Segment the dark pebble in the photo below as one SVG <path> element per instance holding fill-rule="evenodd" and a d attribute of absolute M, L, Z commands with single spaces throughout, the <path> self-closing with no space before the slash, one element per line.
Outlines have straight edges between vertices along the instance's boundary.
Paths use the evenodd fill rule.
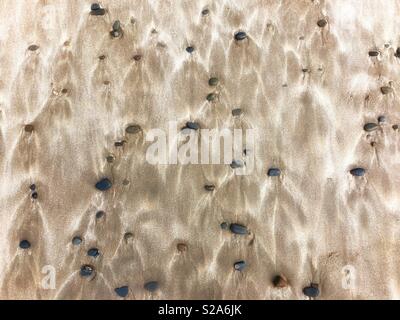
<path fill-rule="evenodd" d="M 320 292 L 317 284 L 311 284 L 311 286 L 307 287 L 306 286 L 303 290 L 304 295 L 305 295 L 311 298 L 315 298 L 319 296 Z"/>
<path fill-rule="evenodd" d="M 102 218 L 105 214 L 105 212 L 103 211 L 98 211 L 96 214 L 96 219 L 98 219 Z"/>
<path fill-rule="evenodd" d="M 113 163 L 115 160 L 115 156 L 113 155 L 108 155 L 106 158 L 107 162 L 109 163 Z"/>
<path fill-rule="evenodd" d="M 242 115 L 243 112 L 241 108 L 235 108 L 237 109 L 233 109 L 232 112 L 232 116 L 238 116 Z"/>
<path fill-rule="evenodd" d="M 378 118 L 378 122 L 381 123 L 387 122 L 386 121 L 386 117 L 384 116 L 379 116 Z"/>
<path fill-rule="evenodd" d="M 122 140 L 124 141 L 118 141 L 114 143 L 115 147 L 123 147 L 126 141 Z"/>
<path fill-rule="evenodd" d="M 190 46 L 189 45 L 186 49 L 187 52 L 189 53 L 193 53 L 195 49 L 194 47 Z"/>
<path fill-rule="evenodd" d="M 217 96 L 215 93 L 209 93 L 206 98 L 207 100 L 207 101 L 211 102 L 215 100 Z"/>
<path fill-rule="evenodd" d="M 138 125 L 130 125 L 125 129 L 126 133 L 131 134 L 136 134 L 140 132 L 141 131 L 141 127 Z"/>
<path fill-rule="evenodd" d="M 124 179 L 122 183 L 125 187 L 126 186 L 130 184 L 130 181 L 128 179 Z"/>
<path fill-rule="evenodd" d="M 366 124 L 365 124 L 363 128 L 366 132 L 370 132 L 375 130 L 378 129 L 378 125 L 374 123 L 368 123 Z"/>
<path fill-rule="evenodd" d="M 279 288 L 283 288 L 287 286 L 288 285 L 287 280 L 284 276 L 280 275 L 278 275 L 273 278 L 272 282 L 274 286 L 275 287 Z"/>
<path fill-rule="evenodd" d="M 235 234 L 243 235 L 247 235 L 248 233 L 248 231 L 246 227 L 242 225 L 234 223 L 230 225 L 230 231 Z"/>
<path fill-rule="evenodd" d="M 23 240 L 19 243 L 19 247 L 22 249 L 29 249 L 31 246 L 30 242 L 27 240 Z"/>
<path fill-rule="evenodd" d="M 325 27 L 327 24 L 327 20 L 325 19 L 320 19 L 319 21 L 318 19 L 317 25 L 321 28 Z"/>
<path fill-rule="evenodd" d="M 87 255 L 95 258 L 99 256 L 99 254 L 100 254 L 98 249 L 96 248 L 92 248 L 88 250 Z"/>
<path fill-rule="evenodd" d="M 26 124 L 24 128 L 25 132 L 30 133 L 34 131 L 34 126 L 30 124 Z"/>
<path fill-rule="evenodd" d="M 393 131 L 394 130 L 398 130 L 399 128 L 400 127 L 396 124 L 392 126 Z"/>
<path fill-rule="evenodd" d="M 206 185 L 204 186 L 205 190 L 210 191 L 214 191 L 215 189 L 215 185 Z"/>
<path fill-rule="evenodd" d="M 370 50 L 368 53 L 370 57 L 375 57 L 379 55 L 379 51 L 375 50 Z"/>
<path fill-rule="evenodd" d="M 351 170 L 350 169 L 350 173 L 354 176 L 364 176 L 365 172 L 365 169 L 361 168 L 355 168 Z"/>
<path fill-rule="evenodd" d="M 235 40 L 239 41 L 243 40 L 247 38 L 247 34 L 245 32 L 241 31 L 240 31 L 236 33 L 235 34 L 234 36 Z"/>
<path fill-rule="evenodd" d="M 80 275 L 83 277 L 88 277 L 92 275 L 94 271 L 94 267 L 90 265 L 83 265 L 80 270 Z"/>
<path fill-rule="evenodd" d="M 105 191 L 111 188 L 112 186 L 112 185 L 111 181 L 107 178 L 104 178 L 102 179 L 96 183 L 95 188 L 101 191 Z"/>
<path fill-rule="evenodd" d="M 144 284 L 144 289 L 146 289 L 148 291 L 152 292 L 156 291 L 159 287 L 159 286 L 158 282 L 154 281 L 151 281 Z"/>
<path fill-rule="evenodd" d="M 117 20 L 113 23 L 112 27 L 113 31 L 119 31 L 121 28 L 120 22 L 121 21 Z"/>
<path fill-rule="evenodd" d="M 34 191 L 36 189 L 36 185 L 35 184 L 31 184 L 29 188 L 30 188 L 30 190 Z"/>
<path fill-rule="evenodd" d="M 35 190 L 31 195 L 31 196 L 33 199 L 37 199 L 38 198 L 38 194 Z"/>
<path fill-rule="evenodd" d="M 224 222 L 223 221 L 220 225 L 221 229 L 226 230 L 229 228 L 228 223 Z"/>
<path fill-rule="evenodd" d="M 140 61 L 142 57 L 141 55 L 137 54 L 138 55 L 134 55 L 133 58 L 135 61 Z"/>
<path fill-rule="evenodd" d="M 128 241 L 133 238 L 133 234 L 130 232 L 126 232 L 124 235 L 125 242 L 126 241 Z"/>
<path fill-rule="evenodd" d="M 400 58 L 400 48 L 399 46 L 396 50 L 395 55 L 394 53 L 395 57 Z"/>
<path fill-rule="evenodd" d="M 234 269 L 238 271 L 242 271 L 244 270 L 246 266 L 246 262 L 244 261 L 239 261 L 235 263 L 234 264 Z"/>
<path fill-rule="evenodd" d="M 33 51 L 35 51 L 39 49 L 39 46 L 37 45 L 30 45 L 28 48 L 28 50 Z"/>
<path fill-rule="evenodd" d="M 205 9 L 203 10 L 202 10 L 201 14 L 204 16 L 208 15 L 210 13 L 209 9 Z"/>
<path fill-rule="evenodd" d="M 82 243 L 82 239 L 78 236 L 75 236 L 72 240 L 72 244 L 75 245 L 80 245 Z"/>
<path fill-rule="evenodd" d="M 280 176 L 281 172 L 279 168 L 270 168 L 267 173 L 267 175 L 271 177 L 275 177 Z"/>
<path fill-rule="evenodd" d="M 179 252 L 183 252 L 187 251 L 187 245 L 184 243 L 178 243 L 177 245 L 177 249 Z"/>
<path fill-rule="evenodd" d="M 186 128 L 194 130 L 198 130 L 200 127 L 200 125 L 198 123 L 194 122 L 187 122 L 186 124 Z"/>
<path fill-rule="evenodd" d="M 391 93 L 393 90 L 391 87 L 387 86 L 383 86 L 382 88 L 381 86 L 381 90 L 382 94 L 386 95 L 387 94 Z"/>
<path fill-rule="evenodd" d="M 105 60 L 106 58 L 106 56 L 104 55 L 100 55 L 99 58 L 99 60 Z"/>
<path fill-rule="evenodd" d="M 121 286 L 123 287 L 116 288 L 115 291 L 118 296 L 123 297 L 123 298 L 127 296 L 129 292 L 129 287 L 127 286 Z"/>
<path fill-rule="evenodd" d="M 244 165 L 242 161 L 240 160 L 233 160 L 231 164 L 230 165 L 231 168 L 233 169 L 242 168 Z"/>
<path fill-rule="evenodd" d="M 100 4 L 96 3 L 93 3 L 91 6 L 91 10 L 94 11 L 101 9 Z"/>
<path fill-rule="evenodd" d="M 208 82 L 209 86 L 217 86 L 219 82 L 219 79 L 215 77 L 211 77 L 213 78 L 210 78 Z"/>

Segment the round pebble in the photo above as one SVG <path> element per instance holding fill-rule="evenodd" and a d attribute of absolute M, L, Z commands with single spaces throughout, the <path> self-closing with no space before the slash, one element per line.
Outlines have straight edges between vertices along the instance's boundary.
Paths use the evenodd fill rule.
<path fill-rule="evenodd" d="M 240 31 L 236 33 L 235 32 L 234 39 L 238 41 L 239 41 L 243 40 L 247 38 L 247 34 L 245 32 L 241 31 Z"/>
<path fill-rule="evenodd" d="M 187 52 L 189 53 L 193 53 L 195 50 L 196 49 L 192 46 L 188 46 L 186 49 Z"/>
<path fill-rule="evenodd" d="M 105 14 L 105 9 L 101 8 L 101 6 L 97 3 L 93 3 L 91 6 L 91 10 L 90 14 L 93 15 L 97 16 L 101 16 Z"/>
<path fill-rule="evenodd" d="M 144 289 L 148 291 L 152 292 L 156 291 L 159 287 L 159 285 L 157 281 L 151 281 L 144 284 Z"/>
<path fill-rule="evenodd" d="M 234 169 L 241 168 L 245 165 L 244 164 L 241 160 L 233 160 L 231 164 L 230 165 L 231 168 Z"/>
<path fill-rule="evenodd" d="M 22 240 L 21 242 L 20 240 L 19 247 L 22 249 L 29 249 L 31 246 L 30 242 L 27 240 Z"/>
<path fill-rule="evenodd" d="M 216 100 L 217 96 L 215 93 L 209 93 L 206 98 L 207 100 L 207 101 L 211 102 L 215 100 Z"/>
<path fill-rule="evenodd" d="M 267 175 L 271 177 L 275 177 L 280 176 L 281 172 L 279 168 L 270 168 L 267 173 Z"/>
<path fill-rule="evenodd" d="M 377 129 L 378 129 L 378 125 L 375 123 L 368 123 L 366 124 L 365 124 L 363 128 L 365 130 L 363 131 L 369 132 L 373 131 Z"/>
<path fill-rule="evenodd" d="M 242 271 L 244 270 L 246 266 L 246 262 L 244 261 L 239 261 L 235 263 L 234 264 L 234 269 L 238 271 Z"/>
<path fill-rule="evenodd" d="M 315 298 L 319 296 L 320 292 L 317 284 L 311 284 L 311 286 L 305 287 L 303 290 L 304 295 L 305 295 L 311 298 Z"/>
<path fill-rule="evenodd" d="M 96 214 L 96 219 L 101 219 L 105 214 L 105 212 L 103 211 L 98 211 Z"/>
<path fill-rule="evenodd" d="M 210 191 L 210 192 L 215 190 L 215 185 L 205 185 L 204 187 L 206 191 Z"/>
<path fill-rule="evenodd" d="M 121 21 L 117 20 L 113 23 L 112 27 L 113 31 L 119 31 L 121 28 L 120 22 Z"/>
<path fill-rule="evenodd" d="M 107 178 L 104 178 L 102 179 L 96 183 L 95 188 L 101 191 L 105 191 L 111 188 L 112 186 L 112 185 L 111 181 Z"/>
<path fill-rule="evenodd" d="M 375 57 L 379 55 L 379 51 L 375 50 L 370 50 L 368 53 L 370 57 Z"/>
<path fill-rule="evenodd" d="M 28 124 L 24 126 L 24 128 L 25 132 L 30 133 L 34 131 L 34 126 L 30 124 Z"/>
<path fill-rule="evenodd" d="M 384 86 L 379 89 L 381 89 L 381 93 L 385 95 L 390 93 L 394 90 L 390 87 L 388 86 Z"/>
<path fill-rule="evenodd" d="M 100 55 L 99 58 L 99 60 L 105 60 L 106 58 L 106 56 L 104 55 Z"/>
<path fill-rule="evenodd" d="M 220 225 L 221 229 L 226 230 L 230 227 L 229 226 L 228 223 L 224 222 L 223 221 Z"/>
<path fill-rule="evenodd" d="M 128 125 L 130 126 L 126 127 L 125 132 L 129 134 L 136 134 L 140 132 L 141 131 L 141 127 L 138 125 Z"/>
<path fill-rule="evenodd" d="M 383 123 L 386 122 L 386 117 L 382 115 L 383 116 L 379 116 L 377 120 L 378 120 L 379 123 Z"/>
<path fill-rule="evenodd" d="M 200 127 L 200 125 L 198 123 L 194 122 L 187 122 L 186 124 L 186 128 L 194 130 L 198 130 Z"/>
<path fill-rule="evenodd" d="M 232 110 L 232 116 L 237 117 L 241 115 L 242 115 L 243 112 L 241 108 L 236 108 Z"/>
<path fill-rule="evenodd" d="M 87 251 L 87 255 L 95 258 L 99 256 L 99 254 L 100 254 L 98 249 L 96 248 L 92 248 Z"/>
<path fill-rule="evenodd" d="M 274 287 L 279 288 L 283 288 L 287 286 L 288 284 L 287 280 L 284 276 L 280 275 L 276 275 L 273 279 L 272 282 L 274 286 Z"/>
<path fill-rule="evenodd" d="M 34 191 L 36 189 L 36 185 L 35 184 L 31 184 L 29 188 L 30 188 L 30 190 Z"/>
<path fill-rule="evenodd" d="M 138 55 L 134 55 L 133 58 L 135 61 L 140 61 L 142 57 L 141 55 L 137 54 Z"/>
<path fill-rule="evenodd" d="M 350 173 L 354 176 L 364 176 L 365 172 L 365 169 L 361 168 L 355 168 L 351 170 L 350 169 Z"/>
<path fill-rule="evenodd" d="M 33 199 L 37 199 L 38 198 L 38 194 L 35 190 L 31 195 L 31 196 Z"/>
<path fill-rule="evenodd" d="M 94 271 L 94 267 L 90 265 L 82 265 L 80 271 L 80 275 L 83 277 L 88 277 L 92 275 Z"/>
<path fill-rule="evenodd" d="M 187 245 L 184 243 L 178 243 L 177 245 L 177 249 L 179 252 L 183 252 L 187 251 Z"/>
<path fill-rule="evenodd" d="M 123 298 L 127 296 L 129 292 L 129 287 L 127 286 L 121 286 L 123 287 L 116 288 L 114 289 L 116 293 L 119 297 L 123 297 Z"/>
<path fill-rule="evenodd" d="M 399 125 L 396 124 L 392 126 L 393 131 L 394 130 L 398 130 L 399 129 Z"/>
<path fill-rule="evenodd" d="M 75 236 L 72 240 L 72 244 L 75 245 L 79 245 L 83 242 L 82 241 L 81 237 L 77 236 Z"/>
<path fill-rule="evenodd" d="M 219 79 L 216 77 L 211 77 L 208 82 L 209 86 L 217 86 L 219 82 Z"/>
<path fill-rule="evenodd" d="M 107 156 L 106 159 L 108 163 L 113 163 L 115 160 L 115 156 L 111 154 Z"/>
<path fill-rule="evenodd" d="M 319 19 L 317 23 L 318 27 L 323 28 L 327 25 L 327 20 L 325 19 Z"/>
<path fill-rule="evenodd" d="M 230 231 L 235 234 L 243 235 L 247 235 L 249 233 L 246 227 L 242 225 L 234 223 L 230 225 Z"/>
<path fill-rule="evenodd" d="M 91 6 L 91 10 L 93 11 L 101 9 L 100 4 L 96 3 L 93 3 Z"/>
<path fill-rule="evenodd" d="M 33 51 L 35 51 L 39 49 L 39 46 L 37 45 L 30 45 L 28 48 L 28 50 Z"/>
<path fill-rule="evenodd" d="M 130 181 L 128 179 L 124 179 L 122 183 L 125 187 L 126 186 L 130 184 Z"/>
<path fill-rule="evenodd" d="M 203 9 L 201 13 L 204 17 L 205 16 L 209 14 L 210 13 L 209 9 Z"/>

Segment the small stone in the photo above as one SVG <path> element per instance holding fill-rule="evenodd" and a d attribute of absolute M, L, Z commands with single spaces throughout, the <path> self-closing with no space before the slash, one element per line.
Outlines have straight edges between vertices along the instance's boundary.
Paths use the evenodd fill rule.
<path fill-rule="evenodd" d="M 105 214 L 105 212 L 103 211 L 98 211 L 96 214 L 96 219 L 101 219 Z"/>
<path fill-rule="evenodd" d="M 128 179 L 124 179 L 122 183 L 125 187 L 126 186 L 130 184 L 130 181 Z"/>
<path fill-rule="evenodd" d="M 234 264 L 234 269 L 238 271 L 242 271 L 244 270 L 246 266 L 246 262 L 244 261 L 239 261 L 235 263 Z"/>
<path fill-rule="evenodd" d="M 99 58 L 99 60 L 105 60 L 106 58 L 106 56 L 104 55 L 100 55 Z"/>
<path fill-rule="evenodd" d="M 115 147 L 123 147 L 126 142 L 127 141 L 121 140 L 123 141 L 118 141 L 114 143 Z"/>
<path fill-rule="evenodd" d="M 240 160 L 233 160 L 231 164 L 230 165 L 231 168 L 234 169 L 242 168 L 244 165 L 244 163 Z"/>
<path fill-rule="evenodd" d="M 219 82 L 219 79 L 216 77 L 211 77 L 208 82 L 209 86 L 217 86 Z"/>
<path fill-rule="evenodd" d="M 398 130 L 399 129 L 399 125 L 396 124 L 392 126 L 393 131 L 394 130 Z"/>
<path fill-rule="evenodd" d="M 319 296 L 320 292 L 318 286 L 318 284 L 312 284 L 309 286 L 304 288 L 303 291 L 304 295 L 305 295 L 311 298 L 315 298 Z"/>
<path fill-rule="evenodd" d="M 154 281 L 151 281 L 144 284 L 144 289 L 148 291 L 152 292 L 156 291 L 159 287 L 159 286 L 158 282 Z"/>
<path fill-rule="evenodd" d="M 317 23 L 318 27 L 323 28 L 327 25 L 327 20 L 325 19 L 319 19 Z"/>
<path fill-rule="evenodd" d="M 194 130 L 198 130 L 200 127 L 200 125 L 198 123 L 194 122 L 187 122 L 186 124 L 186 128 Z"/>
<path fill-rule="evenodd" d="M 201 13 L 204 17 L 205 16 L 209 14 L 210 13 L 209 9 L 203 9 Z"/>
<path fill-rule="evenodd" d="M 241 108 L 236 108 L 232 110 L 232 116 L 237 117 L 241 115 L 242 115 L 243 112 Z"/>
<path fill-rule="evenodd" d="M 309 69 L 307 68 L 302 68 L 302 72 L 304 73 L 308 73 L 309 71 Z"/>
<path fill-rule="evenodd" d="M 25 132 L 30 133 L 32 133 L 34 130 L 34 126 L 32 124 L 28 124 L 24 126 L 24 128 Z"/>
<path fill-rule="evenodd" d="M 101 8 L 101 6 L 97 3 L 93 3 L 91 6 L 91 10 L 90 14 L 96 16 L 101 16 L 105 14 L 105 9 Z"/>
<path fill-rule="evenodd" d="M 115 156 L 111 154 L 107 156 L 106 159 L 108 163 L 113 163 L 115 160 Z"/>
<path fill-rule="evenodd" d="M 107 86 L 110 85 L 111 82 L 108 80 L 106 80 L 102 83 Z"/>
<path fill-rule="evenodd" d="M 91 10 L 94 11 L 101 9 L 100 4 L 96 3 L 93 3 L 91 6 Z"/>
<path fill-rule="evenodd" d="M 39 46 L 37 45 L 30 45 L 28 48 L 28 50 L 33 51 L 35 51 L 39 49 Z"/>
<path fill-rule="evenodd" d="M 370 50 L 368 53 L 370 57 L 375 57 L 379 55 L 381 53 L 377 50 Z"/>
<path fill-rule="evenodd" d="M 270 168 L 267 173 L 267 175 L 271 177 L 275 177 L 280 176 L 281 172 L 279 168 Z"/>
<path fill-rule="evenodd" d="M 95 258 L 99 256 L 99 254 L 100 254 L 98 249 L 96 248 L 92 248 L 87 251 L 87 255 Z"/>
<path fill-rule="evenodd" d="M 36 185 L 35 184 L 31 184 L 29 188 L 30 188 L 31 191 L 35 191 L 36 187 Z"/>
<path fill-rule="evenodd" d="M 382 88 L 381 86 L 381 90 L 382 94 L 386 95 L 387 94 L 391 93 L 393 90 L 391 87 L 387 86 L 383 86 Z"/>
<path fill-rule="evenodd" d="M 364 176 L 365 172 L 365 169 L 361 168 L 355 168 L 351 170 L 350 169 L 350 173 L 354 176 Z"/>
<path fill-rule="evenodd" d="M 386 117 L 382 115 L 383 116 L 379 116 L 377 120 L 378 120 L 379 123 L 383 123 L 386 122 Z"/>
<path fill-rule="evenodd" d="M 37 199 L 38 198 L 38 194 L 35 190 L 31 195 L 31 196 L 33 199 Z"/>
<path fill-rule="evenodd" d="M 125 242 L 126 241 L 128 241 L 133 238 L 133 234 L 130 232 L 126 232 L 124 235 Z"/>
<path fill-rule="evenodd" d="M 136 61 L 140 61 L 142 57 L 140 54 L 137 54 L 133 56 L 133 59 Z"/>
<path fill-rule="evenodd" d="M 230 231 L 235 234 L 243 235 L 247 235 L 249 233 L 246 227 L 242 225 L 234 223 L 230 225 Z"/>
<path fill-rule="evenodd" d="M 107 178 L 104 178 L 102 179 L 96 183 L 95 188 L 101 191 L 105 191 L 111 188 L 112 186 L 112 185 L 111 181 Z"/>
<path fill-rule="evenodd" d="M 226 230 L 229 228 L 228 223 L 224 222 L 223 221 L 220 225 L 221 229 Z"/>
<path fill-rule="evenodd" d="M 377 124 L 373 123 L 369 123 L 365 124 L 363 128 L 365 130 L 363 131 L 369 132 L 373 131 L 377 129 L 378 129 L 379 126 Z"/>
<path fill-rule="evenodd" d="M 287 280 L 284 276 L 280 275 L 278 275 L 273 278 L 272 282 L 274 286 L 274 287 L 279 288 L 283 288 L 287 286 L 288 284 Z"/>
<path fill-rule="evenodd" d="M 80 271 L 80 275 L 83 277 L 88 277 L 92 275 L 94 271 L 94 267 L 90 265 L 82 265 Z"/>
<path fill-rule="evenodd" d="M 119 31 L 121 28 L 120 22 L 121 21 L 117 20 L 113 23 L 112 27 L 113 31 Z"/>
<path fill-rule="evenodd" d="M 245 32 L 241 31 L 240 31 L 236 33 L 235 32 L 234 39 L 238 41 L 239 41 L 243 40 L 247 38 L 247 34 Z"/>
<path fill-rule="evenodd" d="M 376 142 L 373 141 L 370 143 L 371 147 L 375 147 L 376 146 Z"/>
<path fill-rule="evenodd" d="M 19 247 L 22 249 L 29 249 L 31 246 L 30 242 L 27 240 L 23 240 L 19 243 Z"/>
<path fill-rule="evenodd" d="M 209 93 L 206 98 L 207 100 L 207 101 L 211 102 L 215 100 L 217 97 L 218 96 L 214 93 Z"/>
<path fill-rule="evenodd" d="M 399 46 L 396 50 L 395 55 L 394 53 L 395 57 L 400 58 L 400 48 Z"/>
<path fill-rule="evenodd" d="M 62 94 L 66 94 L 70 91 L 66 88 L 63 88 L 61 91 Z"/>
<path fill-rule="evenodd" d="M 82 243 L 82 239 L 78 236 L 75 236 L 72 240 L 72 244 L 75 245 L 80 245 Z"/>
<path fill-rule="evenodd" d="M 210 191 L 211 192 L 215 190 L 215 185 L 205 185 L 204 187 L 206 191 Z"/>
<path fill-rule="evenodd" d="M 138 125 L 129 125 L 125 130 L 126 133 L 131 134 L 136 134 L 142 131 L 141 127 Z"/>
<path fill-rule="evenodd" d="M 186 49 L 187 52 L 189 53 L 193 53 L 195 49 L 193 46 L 188 46 Z"/>
<path fill-rule="evenodd" d="M 187 251 L 187 245 L 184 243 L 178 243 L 177 245 L 177 249 L 179 252 L 183 252 Z"/>
<path fill-rule="evenodd" d="M 115 288 L 115 290 L 116 294 L 121 297 L 123 298 L 127 296 L 129 292 L 129 287 L 127 286 L 121 286 L 123 287 Z"/>

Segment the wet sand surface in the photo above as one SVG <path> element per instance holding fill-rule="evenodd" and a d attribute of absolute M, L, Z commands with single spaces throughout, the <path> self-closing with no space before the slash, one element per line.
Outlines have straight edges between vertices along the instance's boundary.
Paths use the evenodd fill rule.
<path fill-rule="evenodd" d="M 0 2 L 0 248 L 0 299 L 400 299 L 400 216 L 399 113 L 400 27 L 398 20 L 400 1 L 318 0 L 281 1 L 241 0 L 222 1 L 105 0 L 91 10 L 92 1 L 9 0 Z M 248 175 L 236 175 L 231 165 L 152 165 L 146 161 L 146 132 L 155 127 L 168 131 L 168 121 L 176 121 L 182 127 L 196 123 L 203 128 L 254 128 L 257 132 L 254 171 Z M 43 286 L 47 270 L 55 270 L 55 288 Z"/>

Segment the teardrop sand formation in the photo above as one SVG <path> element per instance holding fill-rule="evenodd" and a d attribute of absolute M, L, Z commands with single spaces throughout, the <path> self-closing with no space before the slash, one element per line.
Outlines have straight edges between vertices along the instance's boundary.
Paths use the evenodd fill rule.
<path fill-rule="evenodd" d="M 0 299 L 333 299 L 400 298 L 400 219 L 399 114 L 400 26 L 397 22 L 400 3 L 393 1 L 258 1 L 149 1 L 107 0 L 101 1 L 3 1 L 0 5 L 0 43 L 0 167 L 1 171 L 0 216 Z M 256 146 L 243 150 L 243 158 L 236 158 L 228 165 L 154 165 L 146 162 L 146 132 L 155 127 L 167 131 L 169 121 L 177 121 L 180 130 L 199 135 L 203 128 L 252 128 L 257 130 Z M 234 174 L 245 167 L 249 156 L 254 156 L 255 168 L 249 175 Z M 53 269 L 54 282 L 42 279 Z"/>

